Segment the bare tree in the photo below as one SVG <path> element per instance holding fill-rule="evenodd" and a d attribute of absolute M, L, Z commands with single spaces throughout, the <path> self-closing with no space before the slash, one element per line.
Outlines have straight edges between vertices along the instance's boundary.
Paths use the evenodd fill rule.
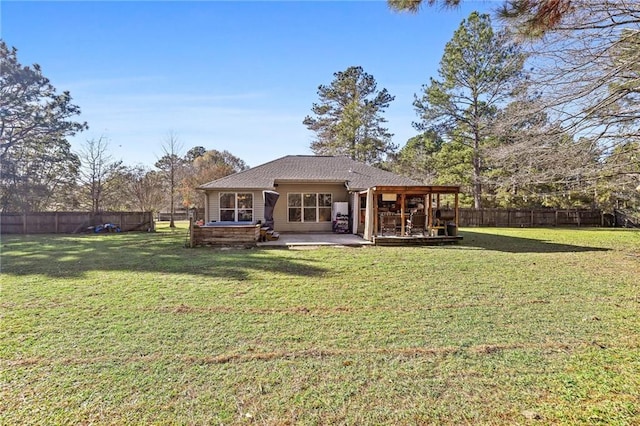
<path fill-rule="evenodd" d="M 640 6 L 639 2 L 596 0 L 557 1 L 558 7 L 539 10 L 534 14 L 504 7 L 502 14 L 511 27 L 519 30 L 517 34 L 529 58 L 528 62 L 531 72 L 530 89 L 539 99 L 535 108 L 523 112 L 528 114 L 544 112 L 553 124 L 537 141 L 555 137 L 561 139 L 569 135 L 575 142 L 556 145 L 536 143 L 535 139 L 525 143 L 511 153 L 518 150 L 541 162 L 553 155 L 555 167 L 548 166 L 543 173 L 537 173 L 535 181 L 580 187 L 604 207 L 616 204 L 603 198 L 602 182 L 606 181 L 610 187 L 617 187 L 618 191 L 609 191 L 625 199 L 634 198 L 634 182 L 640 183 L 640 169 L 633 155 L 621 154 L 637 151 L 640 138 Z M 542 14 L 548 15 L 546 20 L 536 19 Z M 571 192 L 571 188 L 561 187 L 560 191 Z M 620 188 L 627 188 L 623 195 Z"/>
<path fill-rule="evenodd" d="M 109 190 L 109 185 L 113 181 L 122 165 L 122 161 L 115 161 L 112 156 L 108 154 L 108 140 L 103 135 L 100 138 L 87 140 L 80 151 L 79 156 L 81 162 L 80 175 L 80 186 L 84 196 L 82 198 L 86 201 L 90 200 L 92 213 L 97 213 L 103 209 L 103 201 Z"/>
<path fill-rule="evenodd" d="M 155 166 L 161 172 L 165 182 L 168 187 L 170 204 L 170 227 L 174 228 L 175 201 L 178 183 L 180 179 L 180 173 L 185 161 L 180 155 L 183 147 L 174 133 L 170 132 L 162 146 L 162 151 L 163 155 L 156 161 Z"/>
<path fill-rule="evenodd" d="M 640 52 L 640 3 L 624 1 L 591 1 L 572 1 L 571 12 L 561 16 L 554 27 L 546 30 L 540 38 L 530 39 L 524 44 L 530 58 L 532 90 L 540 94 L 543 101 L 540 105 L 553 121 L 558 122 L 563 131 L 580 137 L 592 139 L 604 154 L 610 153 L 615 146 L 640 137 Z"/>
<path fill-rule="evenodd" d="M 148 211 L 154 212 L 159 211 L 165 199 L 164 193 L 162 189 L 162 183 L 163 177 L 160 172 L 149 170 L 141 166 L 136 166 L 128 169 L 126 173 L 128 182 L 127 185 L 127 196 L 133 209 L 145 212 Z"/>

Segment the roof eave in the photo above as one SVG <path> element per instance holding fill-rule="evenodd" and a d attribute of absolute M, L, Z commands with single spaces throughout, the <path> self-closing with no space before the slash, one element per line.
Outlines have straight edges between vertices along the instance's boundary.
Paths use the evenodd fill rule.
<path fill-rule="evenodd" d="M 255 191 L 272 190 L 277 189 L 273 186 L 248 187 L 236 186 L 235 187 L 229 186 L 230 187 L 201 188 L 203 187 L 196 188 L 196 190 L 207 191 Z"/>
<path fill-rule="evenodd" d="M 460 192 L 460 186 L 454 185 L 449 186 L 447 185 L 413 185 L 409 186 L 401 185 L 379 185 L 371 188 L 374 192 L 391 192 L 396 191 L 419 194 L 426 193 L 454 194 Z"/>

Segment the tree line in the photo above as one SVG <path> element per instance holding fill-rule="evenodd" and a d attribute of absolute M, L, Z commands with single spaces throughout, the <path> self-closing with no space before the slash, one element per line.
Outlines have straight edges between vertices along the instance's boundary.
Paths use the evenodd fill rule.
<path fill-rule="evenodd" d="M 395 98 L 385 89 L 377 90 L 376 80 L 359 66 L 335 73 L 332 83 L 318 87 L 319 102 L 312 105 L 312 114 L 302 121 L 316 135 L 311 147 L 316 154 L 342 154 L 413 178 L 427 184 L 455 184 L 463 187 L 462 205 L 477 207 L 561 207 L 640 208 L 640 7 L 634 2 L 597 0 L 539 0 L 505 1 L 496 12 L 503 25 L 496 30 L 489 15 L 473 12 L 461 24 L 445 47 L 437 77 L 432 77 L 415 96 L 413 104 L 418 118 L 413 124 L 416 134 L 399 149 L 390 142 L 392 136 L 385 126 L 384 111 Z M 423 4 L 457 7 L 461 0 L 387 0 L 393 10 L 418 13 Z"/>
<path fill-rule="evenodd" d="M 462 205 L 477 207 L 561 207 L 640 208 L 640 19 L 640 9 L 635 3 L 597 0 L 504 1 L 497 14 L 503 25 L 496 29 L 489 15 L 474 12 L 462 21 L 443 51 L 437 77 L 431 77 L 414 97 L 416 134 L 401 147 L 394 144 L 383 114 L 395 97 L 377 84 L 375 78 L 358 65 L 334 73 L 332 82 L 318 86 L 318 99 L 302 122 L 315 136 L 309 148 L 317 155 L 342 155 L 431 184 L 454 184 L 463 186 Z M 245 162 L 228 152 L 195 147 L 183 154 L 183 147 L 174 133 L 167 137 L 154 168 L 125 165 L 109 156 L 107 138 L 89 139 L 76 154 L 66 139 L 88 128 L 87 124 L 74 119 L 80 112 L 67 91 L 59 95 L 38 66 L 21 66 L 15 51 L 0 40 L 0 207 L 1 211 L 81 210 L 157 210 L 164 208 L 202 206 L 203 198 L 194 188 L 198 185 L 248 168 Z M 420 0 L 388 0 L 391 9 L 417 13 L 424 2 Z M 427 5 L 458 6 L 459 0 L 425 0 Z"/>
<path fill-rule="evenodd" d="M 88 140 L 83 145 L 79 155 L 81 163 L 74 199 L 76 209 L 92 211 L 169 211 L 171 219 L 170 226 L 174 226 L 173 215 L 177 208 L 204 208 L 204 195 L 195 189 L 198 185 L 247 169 L 246 163 L 227 151 L 220 151 L 199 146 L 195 146 L 183 153 L 183 145 L 174 133 L 169 133 L 161 147 L 161 154 L 152 169 L 141 165 L 128 166 L 108 155 L 108 143 L 104 137 Z"/>
<path fill-rule="evenodd" d="M 18 61 L 16 48 L 8 48 L 5 42 L 0 40 L 0 212 L 66 211 L 157 211 L 168 209 L 173 212 L 175 207 L 203 207 L 204 199 L 194 188 L 198 185 L 248 168 L 245 162 L 228 152 L 196 146 L 183 153 L 183 147 L 175 134 L 169 134 L 161 147 L 161 153 L 154 167 L 139 165 L 127 165 L 109 155 L 109 141 L 105 136 L 85 141 L 77 153 L 73 151 L 67 138 L 88 128 L 87 123 L 75 120 L 81 109 L 73 104 L 69 92 L 58 93 L 38 65 L 24 66 Z"/>
<path fill-rule="evenodd" d="M 196 190 L 196 186 L 249 168 L 244 161 L 229 152 L 197 146 L 184 152 L 184 146 L 174 133 L 170 133 L 160 147 L 161 152 L 153 167 L 141 165 L 127 165 L 110 155 L 108 138 L 103 136 L 85 141 L 77 152 L 73 151 L 67 138 L 88 129 L 88 123 L 76 120 L 81 108 L 72 103 L 70 92 L 57 93 L 56 89 L 43 74 L 39 65 L 23 66 L 18 60 L 16 48 L 10 48 L 0 39 L 0 212 L 77 211 L 168 211 L 172 214 L 170 227 L 174 225 L 173 215 L 177 207 L 190 208 L 204 208 L 204 195 Z"/>

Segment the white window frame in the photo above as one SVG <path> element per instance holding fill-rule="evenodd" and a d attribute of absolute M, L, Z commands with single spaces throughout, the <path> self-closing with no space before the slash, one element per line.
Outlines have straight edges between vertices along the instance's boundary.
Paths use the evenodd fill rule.
<path fill-rule="evenodd" d="M 245 222 L 249 223 L 254 221 L 254 194 L 251 192 L 220 192 L 218 200 L 219 201 L 218 208 L 218 212 L 220 221 L 222 221 L 222 211 L 233 211 L 234 219 L 235 222 Z M 251 208 L 242 207 L 242 208 L 238 206 L 238 195 L 249 195 L 251 200 Z M 234 199 L 234 207 L 222 207 L 221 198 L 222 200 L 223 195 L 233 195 Z M 239 220 L 240 212 L 251 212 L 251 220 Z"/>
<path fill-rule="evenodd" d="M 331 207 L 333 200 L 333 194 L 328 192 L 292 192 L 287 194 L 287 223 L 331 223 Z M 294 221 L 290 220 L 290 209 L 300 209 L 300 221 Z M 304 210 L 315 208 L 315 220 L 305 220 Z M 315 206 L 305 207 L 304 203 L 305 197 L 310 195 L 315 196 Z M 290 195 L 298 195 L 300 198 L 300 206 L 292 206 L 290 203 Z M 329 206 L 320 206 L 320 196 L 329 196 Z M 320 220 L 320 209 L 328 209 L 328 220 Z"/>

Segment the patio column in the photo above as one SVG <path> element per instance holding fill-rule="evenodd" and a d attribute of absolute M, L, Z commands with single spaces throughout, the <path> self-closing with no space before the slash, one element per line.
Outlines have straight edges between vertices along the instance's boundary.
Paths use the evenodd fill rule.
<path fill-rule="evenodd" d="M 459 195 L 457 191 L 455 194 L 455 202 L 454 200 L 455 206 L 455 219 L 456 231 L 459 227 Z"/>
<path fill-rule="evenodd" d="M 428 196 L 427 211 L 428 225 L 428 229 L 430 233 L 433 226 L 433 221 L 432 202 L 433 194 L 429 192 Z"/>
<path fill-rule="evenodd" d="M 379 217 L 378 204 L 378 195 L 376 191 L 370 190 L 372 197 L 371 196 L 373 207 L 373 226 L 372 235 L 373 235 L 377 236 L 379 231 L 379 225 L 378 221 Z"/>
<path fill-rule="evenodd" d="M 405 213 L 406 195 L 405 193 L 401 193 L 400 201 L 401 205 L 401 236 L 405 236 Z"/>

